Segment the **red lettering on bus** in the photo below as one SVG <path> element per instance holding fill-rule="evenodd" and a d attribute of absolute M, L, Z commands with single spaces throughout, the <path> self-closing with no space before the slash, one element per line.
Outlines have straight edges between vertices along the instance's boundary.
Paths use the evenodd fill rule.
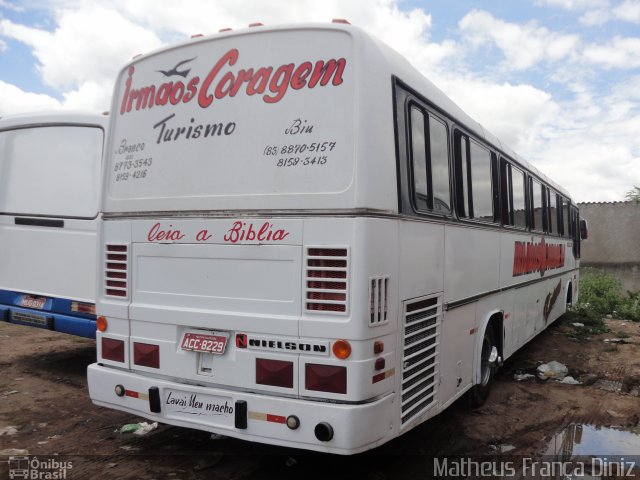
<path fill-rule="evenodd" d="M 152 227 L 148 233 L 147 237 L 149 242 L 174 241 L 180 240 L 186 236 L 178 229 L 173 230 L 170 224 L 168 229 L 164 230 L 161 228 L 161 224 L 158 222 Z"/>
<path fill-rule="evenodd" d="M 565 244 L 547 244 L 543 238 L 539 243 L 529 242 L 515 242 L 514 251 L 513 276 L 519 276 L 538 272 L 542 275 L 548 270 L 563 268 L 565 261 Z"/>
<path fill-rule="evenodd" d="M 264 102 L 270 104 L 276 103 L 283 99 L 290 89 L 299 90 L 306 87 L 312 89 L 318 86 L 338 86 L 342 84 L 347 62 L 345 58 L 301 62 L 300 64 L 288 63 L 277 66 L 250 67 L 236 72 L 228 68 L 233 66 L 239 61 L 240 55 L 238 49 L 232 48 L 219 58 L 202 81 L 200 76 L 195 76 L 189 79 L 154 84 L 133 88 L 135 69 L 133 65 L 128 68 L 120 108 L 120 114 L 163 106 L 190 102 L 196 97 L 200 108 L 209 108 L 214 101 L 233 97 L 242 92 L 248 96 L 261 95 Z"/>
<path fill-rule="evenodd" d="M 255 227 L 253 223 L 247 223 L 239 221 L 236 221 L 223 237 L 224 241 L 235 244 L 236 243 L 245 241 L 249 242 L 254 241 L 260 242 L 281 241 L 285 239 L 290 233 L 283 229 L 274 229 L 274 225 L 269 222 L 264 222 L 259 228 Z"/>

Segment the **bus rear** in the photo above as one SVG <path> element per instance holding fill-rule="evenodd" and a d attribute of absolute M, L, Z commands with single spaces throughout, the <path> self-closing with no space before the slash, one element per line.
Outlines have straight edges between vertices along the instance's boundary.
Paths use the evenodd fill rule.
<path fill-rule="evenodd" d="M 107 121 L 105 115 L 67 112 L 10 116 L 0 119 L 0 317 L 13 323 L 95 338 L 96 231 L 101 182 L 102 152 Z"/>
<path fill-rule="evenodd" d="M 386 217 L 397 210 L 391 76 L 364 58 L 377 59 L 377 46 L 357 30 L 333 25 L 253 29 L 196 39 L 185 44 L 140 57 L 122 70 L 116 84 L 105 168 L 104 211 L 99 231 L 97 363 L 89 367 L 89 390 L 94 403 L 170 424 L 202 429 L 247 440 L 340 453 L 353 453 L 371 448 L 397 435 L 399 410 L 394 408 L 397 295 L 389 282 L 397 267 L 397 220 Z M 364 55 L 362 49 L 376 50 L 376 55 Z"/>

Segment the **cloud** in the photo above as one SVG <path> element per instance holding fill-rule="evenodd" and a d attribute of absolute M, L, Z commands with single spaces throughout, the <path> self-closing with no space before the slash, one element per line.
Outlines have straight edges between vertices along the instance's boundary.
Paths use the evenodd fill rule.
<path fill-rule="evenodd" d="M 613 14 L 616 19 L 636 24 L 640 24 L 640 0 L 626 0 L 613 9 Z"/>
<path fill-rule="evenodd" d="M 583 58 L 586 62 L 598 65 L 606 69 L 618 68 L 621 69 L 634 69 L 640 67 L 640 38 L 634 38 L 616 37 L 606 44 L 593 44 L 586 47 L 583 52 Z"/>
<path fill-rule="evenodd" d="M 39 63 L 38 68 L 45 84 L 61 90 L 77 86 L 86 81 L 112 81 L 119 67 L 142 49 L 147 50 L 159 47 L 162 43 L 153 32 L 136 25 L 115 11 L 96 5 L 91 5 L 81 9 L 66 9 L 55 12 L 56 27 L 53 32 L 24 26 L 7 20 L 0 21 L 0 33 L 30 46 Z"/>
<path fill-rule="evenodd" d="M 522 70 L 528 69 L 543 61 L 557 61 L 571 56 L 581 41 L 577 35 L 559 34 L 542 27 L 537 26 L 535 22 L 530 22 L 522 25 L 501 20 L 484 11 L 473 10 L 462 18 L 459 23 L 459 28 L 468 41 L 476 48 L 489 44 L 494 44 L 505 56 L 504 66 L 509 69 Z"/>
<path fill-rule="evenodd" d="M 559 8 L 570 11 L 591 9 L 592 8 L 603 8 L 609 5 L 609 0 L 536 0 L 533 4 L 540 6 L 546 6 L 555 8 Z"/>
<path fill-rule="evenodd" d="M 619 37 L 590 44 L 573 34 L 555 32 L 535 22 L 511 23 L 482 10 L 471 10 L 459 22 L 457 31 L 449 29 L 446 38 L 435 42 L 431 35 L 439 19 L 422 8 L 405 9 L 400 0 L 313 0 L 229 1 L 190 0 L 163 3 L 160 9 L 156 0 L 112 0 L 108 2 L 84 0 L 43 0 L 52 14 L 42 22 L 47 28 L 37 28 L 0 18 L 0 52 L 4 38 L 28 45 L 37 61 L 36 68 L 43 82 L 59 94 L 58 98 L 26 92 L 14 85 L 0 82 L 0 114 L 32 110 L 68 108 L 107 110 L 117 71 L 134 55 L 187 39 L 193 33 L 211 34 L 224 27 L 243 28 L 256 20 L 268 25 L 299 22 L 327 22 L 334 18 L 345 18 L 391 45 L 441 88 L 468 113 L 507 144 L 583 200 L 620 200 L 634 178 L 640 178 L 636 165 L 640 163 L 640 144 L 637 137 L 640 110 L 640 81 L 629 81 L 624 85 L 608 87 L 606 79 L 600 83 L 601 92 L 589 84 L 605 70 L 635 66 L 640 57 L 635 39 Z M 586 15 L 607 8 L 611 15 L 633 22 L 635 1 L 622 1 L 614 8 L 605 0 L 538 0 L 536 4 Z M 488 52 L 500 52 L 499 64 Z"/>
<path fill-rule="evenodd" d="M 0 80 L 0 99 L 2 99 L 0 106 L 0 115 L 5 115 L 33 111 L 42 111 L 62 108 L 61 102 L 47 95 L 25 92 L 14 85 L 6 83 Z"/>

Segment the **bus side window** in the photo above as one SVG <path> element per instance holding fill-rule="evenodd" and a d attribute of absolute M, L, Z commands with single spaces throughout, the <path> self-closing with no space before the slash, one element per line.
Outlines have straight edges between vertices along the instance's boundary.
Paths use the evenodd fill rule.
<path fill-rule="evenodd" d="M 526 205 L 524 173 L 520 170 L 512 166 L 511 167 L 511 179 L 513 204 L 513 226 L 520 228 L 526 228 L 527 226 Z"/>
<path fill-rule="evenodd" d="M 549 212 L 550 224 L 550 230 L 552 234 L 558 235 L 561 233 L 560 230 L 558 217 L 561 210 L 561 206 L 560 199 L 559 195 L 554 192 L 549 190 L 550 194 L 550 208 Z"/>
<path fill-rule="evenodd" d="M 502 224 L 519 228 L 526 228 L 525 182 L 523 172 L 517 168 L 513 166 L 503 158 L 501 158 L 501 192 Z"/>
<path fill-rule="evenodd" d="M 413 199 L 414 205 L 417 210 L 429 210 L 426 157 L 425 121 L 424 114 L 418 109 L 412 106 L 411 111 L 411 159 L 413 178 Z"/>
<path fill-rule="evenodd" d="M 513 213 L 512 191 L 511 176 L 511 166 L 505 159 L 501 158 L 500 161 L 500 178 L 501 182 L 500 186 L 500 190 L 502 221 L 503 225 L 511 226 L 514 224 Z"/>
<path fill-rule="evenodd" d="M 570 226 L 571 225 L 570 218 L 570 203 L 566 198 L 562 197 L 561 202 L 562 200 L 562 218 L 563 232 L 563 236 L 567 237 L 571 237 L 572 234 Z"/>
<path fill-rule="evenodd" d="M 430 170 L 432 182 L 433 202 L 433 210 L 437 212 L 449 214 L 451 210 L 450 203 L 449 161 L 448 148 L 448 134 L 447 127 L 443 122 L 429 114 L 430 152 Z"/>
<path fill-rule="evenodd" d="M 458 194 L 459 216 L 492 222 L 494 222 L 494 200 L 492 166 L 494 157 L 490 151 L 465 135 L 457 134 L 457 148 L 456 169 L 458 176 Z"/>
<path fill-rule="evenodd" d="M 411 106 L 411 161 L 413 181 L 413 201 L 415 209 L 419 211 L 431 211 L 442 214 L 450 214 L 450 206 L 448 143 L 447 125 L 430 114 L 426 114 L 419 108 Z"/>
<path fill-rule="evenodd" d="M 544 208 L 542 200 L 542 185 L 537 180 L 531 179 L 531 213 L 532 223 L 531 228 L 536 231 L 543 232 L 544 230 Z"/>

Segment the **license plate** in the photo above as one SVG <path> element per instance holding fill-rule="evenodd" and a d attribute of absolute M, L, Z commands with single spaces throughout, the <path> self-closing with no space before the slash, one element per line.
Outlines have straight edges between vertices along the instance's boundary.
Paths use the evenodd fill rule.
<path fill-rule="evenodd" d="M 46 298 L 29 296 L 24 296 L 21 301 L 20 306 L 27 308 L 38 309 L 43 309 L 46 302 Z"/>
<path fill-rule="evenodd" d="M 181 347 L 183 350 L 222 355 L 225 351 L 229 335 L 228 333 L 213 332 L 213 334 L 209 334 L 190 332 L 185 333 L 181 342 Z"/>

